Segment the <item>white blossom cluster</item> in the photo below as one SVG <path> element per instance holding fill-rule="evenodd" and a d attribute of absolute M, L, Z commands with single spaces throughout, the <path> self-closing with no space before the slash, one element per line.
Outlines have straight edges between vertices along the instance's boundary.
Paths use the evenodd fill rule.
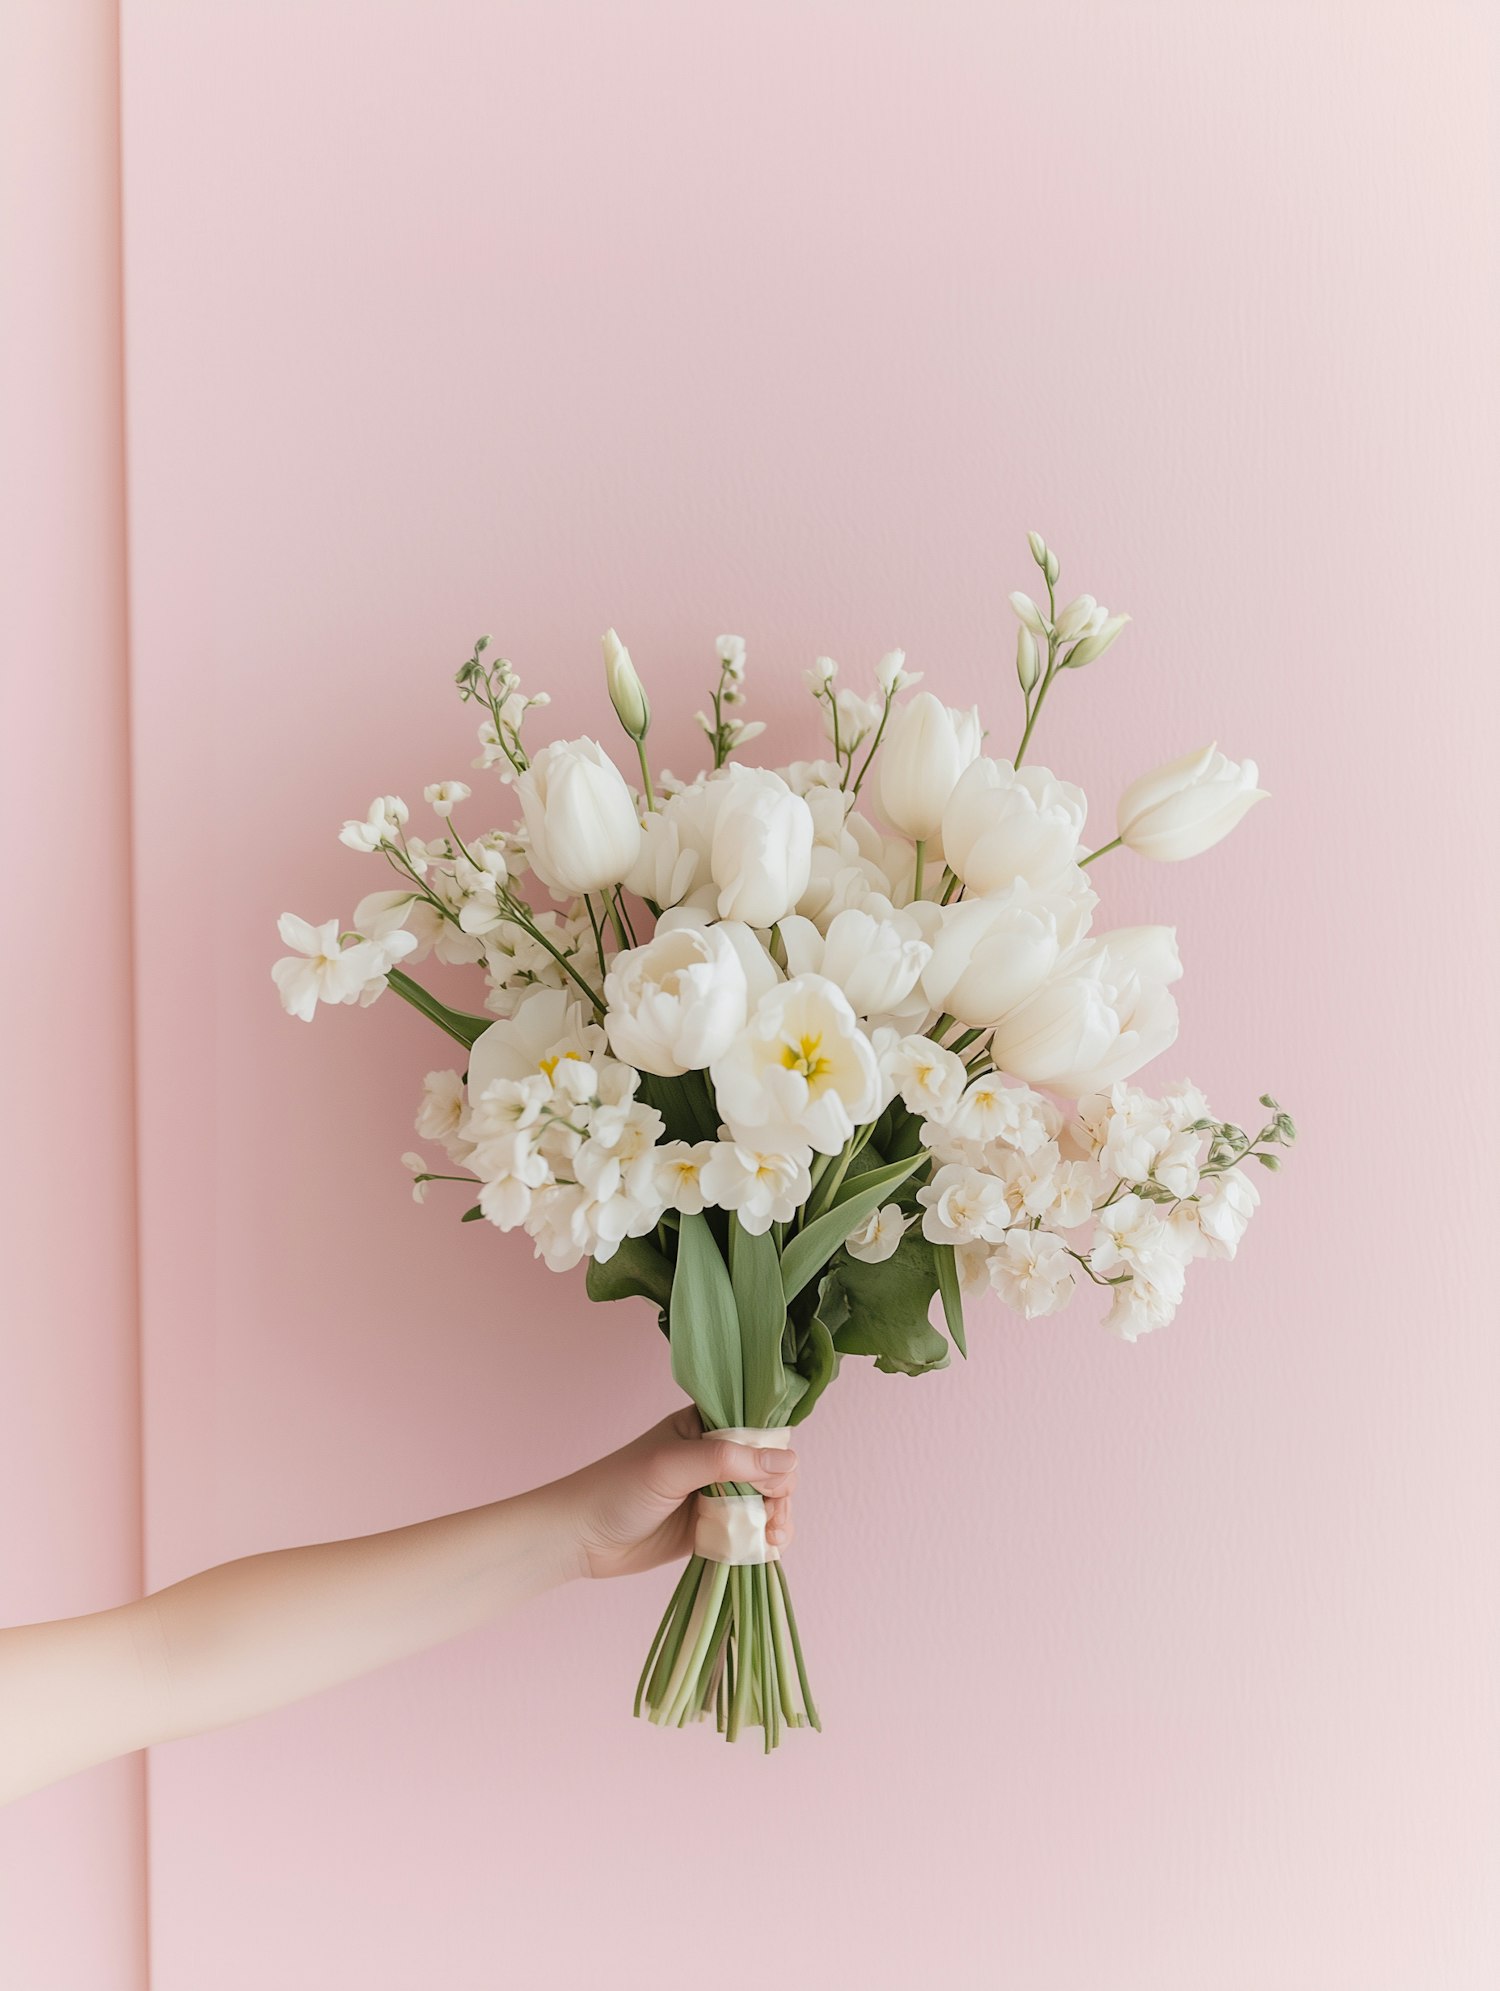
<path fill-rule="evenodd" d="M 523 744 L 529 698 L 510 664 L 479 645 L 457 677 L 461 695 L 482 705 L 479 769 L 497 769 L 520 810 L 512 823 L 465 836 L 458 825 L 471 788 L 448 779 L 424 790 L 437 832 L 415 837 L 402 799 L 383 795 L 340 833 L 351 848 L 385 855 L 399 881 L 362 899 L 349 932 L 283 917 L 282 938 L 296 951 L 274 969 L 287 1009 L 310 1018 L 318 1002 L 368 1002 L 390 985 L 433 1015 L 437 1007 L 396 964 L 436 959 L 480 969 L 492 1024 L 473 1033 L 466 1070 L 430 1073 L 416 1127 L 478 1186 L 478 1210 L 500 1229 L 523 1228 L 554 1270 L 597 1259 L 706 1207 L 735 1212 L 747 1233 L 797 1227 L 824 1176 L 857 1167 L 878 1126 L 923 1157 L 904 1192 L 857 1226 L 845 1249 L 870 1264 L 892 1259 L 909 1235 L 953 1249 L 966 1286 L 987 1285 L 1025 1316 L 1055 1313 L 1084 1282 L 1110 1288 L 1110 1324 L 1128 1340 L 1171 1317 L 1193 1256 L 1232 1256 L 1257 1199 L 1236 1147 L 1187 1085 L 1152 1099 L 1126 1082 L 1176 1039 L 1179 957 L 1172 927 L 1094 928 L 1093 858 L 1120 843 L 1168 861 L 1215 843 L 1259 797 L 1253 763 L 1230 763 L 1212 747 L 1162 768 L 1125 791 L 1113 841 L 1087 851 L 1083 791 L 1044 768 L 988 754 L 979 711 L 948 708 L 890 651 L 867 693 L 847 690 L 827 657 L 806 675 L 826 733 L 827 757 L 761 769 L 730 758 L 762 728 L 744 719 L 745 643 L 718 637 L 712 712 L 700 715 L 714 765 L 686 783 L 651 773 L 644 746 L 651 705 L 614 631 L 604 639 L 609 693 L 641 763 L 637 789 L 593 738 Z M 1124 624 L 1086 597 L 1054 607 L 1017 597 L 1026 742 L 1056 671 L 1103 653 Z M 670 1140 L 652 1083 L 693 1085 L 706 1139 Z M 419 1197 L 438 1175 L 411 1155 Z"/>

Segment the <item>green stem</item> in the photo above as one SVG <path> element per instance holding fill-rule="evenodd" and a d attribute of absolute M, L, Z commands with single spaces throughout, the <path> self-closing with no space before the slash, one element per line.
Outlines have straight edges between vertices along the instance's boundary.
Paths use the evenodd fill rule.
<path fill-rule="evenodd" d="M 628 950 L 630 945 L 615 895 L 611 894 L 605 901 L 607 911 L 613 924 L 621 951 Z"/>
<path fill-rule="evenodd" d="M 534 923 L 520 902 L 512 898 L 509 902 L 510 916 L 551 954 L 558 964 L 588 998 L 593 1007 L 602 1015 L 605 1007 L 601 996 L 577 971 L 571 963 Z"/>
<path fill-rule="evenodd" d="M 1122 846 L 1124 840 L 1122 836 L 1117 837 L 1094 850 L 1080 860 L 1080 868 L 1085 867 L 1106 853 Z"/>
<path fill-rule="evenodd" d="M 913 902 L 922 898 L 925 858 L 925 840 L 919 838 L 915 843 L 915 862 L 912 895 Z"/>
<path fill-rule="evenodd" d="M 607 972 L 603 948 L 603 937 L 599 920 L 595 912 L 590 894 L 583 894 L 583 900 L 595 941 L 600 974 L 602 979 Z"/>
<path fill-rule="evenodd" d="M 648 812 L 655 812 L 657 807 L 650 769 L 643 738 L 635 740 L 639 760 Z"/>

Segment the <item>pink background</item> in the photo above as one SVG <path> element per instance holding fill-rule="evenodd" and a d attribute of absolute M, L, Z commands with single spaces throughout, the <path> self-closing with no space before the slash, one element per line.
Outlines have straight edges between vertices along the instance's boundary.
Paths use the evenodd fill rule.
<path fill-rule="evenodd" d="M 1142 768 L 1210 737 L 1258 759 L 1275 799 L 1197 865 L 1101 864 L 1109 920 L 1174 919 L 1187 963 L 1182 1039 L 1160 1076 L 1192 1075 L 1233 1118 L 1271 1086 L 1305 1130 L 1235 1266 L 1200 1269 L 1178 1324 L 1132 1350 L 1099 1331 L 1092 1303 L 1035 1324 L 979 1309 L 968 1366 L 913 1384 L 852 1365 L 808 1431 L 795 1579 L 828 1732 L 761 1757 L 631 1723 L 625 1705 L 669 1580 L 569 1589 L 492 1630 L 271 1718 L 155 1753 L 143 1810 L 136 1765 L 103 1770 L 0 1815 L 0 1976 L 31 1991 L 144 1985 L 163 1991 L 524 1987 L 1003 1986 L 1022 1991 L 1478 1991 L 1500 1978 L 1498 1347 L 1479 1243 L 1491 1220 L 1493 889 L 1475 845 L 1492 783 L 1495 32 L 1481 5 L 535 6 L 124 0 L 117 172 L 113 9 L 18 0 L 5 31 L 29 65 L 26 201 L 6 217 L 6 280 L 28 304 L 6 350 L 19 585 L 6 603 L 7 671 L 26 713 L 6 763 L 18 905 L 4 1030 L 19 1311 L 0 1338 L 1 1617 L 62 1614 L 260 1547 L 382 1527 L 548 1478 L 627 1436 L 675 1400 L 647 1310 L 603 1310 L 440 1202 L 415 1208 L 397 1159 L 439 1038 L 397 1002 L 291 1023 L 268 982 L 276 913 L 343 914 L 380 878 L 334 838 L 372 793 L 468 772 L 473 733 L 449 681 L 476 632 L 491 629 L 570 730 L 608 731 L 596 639 L 615 622 L 649 678 L 670 763 L 688 766 L 715 633 L 740 630 L 778 757 L 811 739 L 799 672 L 821 650 L 860 674 L 892 643 L 1008 740 L 1017 728 L 1006 589 L 1029 584 L 1024 529 L 1045 531 L 1071 582 L 1136 618 L 1109 662 L 1055 694 L 1038 754 L 1088 786 L 1106 837 L 1115 792 Z"/>

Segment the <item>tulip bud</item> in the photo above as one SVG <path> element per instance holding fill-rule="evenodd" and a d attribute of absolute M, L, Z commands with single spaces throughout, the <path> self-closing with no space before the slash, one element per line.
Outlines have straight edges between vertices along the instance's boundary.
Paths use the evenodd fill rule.
<path fill-rule="evenodd" d="M 1125 791 L 1116 810 L 1120 840 L 1139 855 L 1158 861 L 1180 861 L 1210 848 L 1228 834 L 1265 792 L 1257 789 L 1257 769 L 1254 761 L 1232 762 L 1211 745 L 1142 776 Z"/>
<path fill-rule="evenodd" d="M 1045 569 L 1047 554 L 1046 543 L 1040 534 L 1033 531 L 1027 533 L 1028 542 L 1033 559 L 1039 568 Z"/>
<path fill-rule="evenodd" d="M 1048 633 L 1048 626 L 1045 618 L 1035 602 L 1023 592 L 1014 591 L 1008 597 L 1011 607 L 1023 624 L 1035 634 L 1045 639 Z"/>
<path fill-rule="evenodd" d="M 1039 666 L 1036 642 L 1030 630 L 1023 624 L 1018 631 L 1016 665 L 1018 678 L 1023 694 L 1029 694 L 1037 679 Z"/>
<path fill-rule="evenodd" d="M 1123 613 L 1109 618 L 1098 631 L 1083 638 L 1062 661 L 1069 667 L 1079 667 L 1094 662 L 1109 649 L 1131 618 Z"/>
<path fill-rule="evenodd" d="M 609 696 L 623 728 L 632 739 L 638 742 L 643 739 L 649 727 L 651 717 L 649 703 L 628 651 L 611 627 L 602 639 Z"/>

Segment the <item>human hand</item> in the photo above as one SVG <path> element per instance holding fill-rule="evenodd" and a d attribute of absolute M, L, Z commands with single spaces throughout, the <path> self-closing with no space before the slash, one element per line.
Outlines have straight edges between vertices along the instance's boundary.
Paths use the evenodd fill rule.
<path fill-rule="evenodd" d="M 620 1449 L 556 1484 L 577 1541 L 580 1573 L 597 1577 L 633 1574 L 692 1553 L 695 1493 L 713 1483 L 735 1482 L 752 1487 L 765 1496 L 768 1543 L 781 1549 L 794 1537 L 790 1509 L 797 1471 L 796 1455 L 792 1451 L 759 1449 L 703 1433 L 696 1410 L 689 1404 Z"/>

